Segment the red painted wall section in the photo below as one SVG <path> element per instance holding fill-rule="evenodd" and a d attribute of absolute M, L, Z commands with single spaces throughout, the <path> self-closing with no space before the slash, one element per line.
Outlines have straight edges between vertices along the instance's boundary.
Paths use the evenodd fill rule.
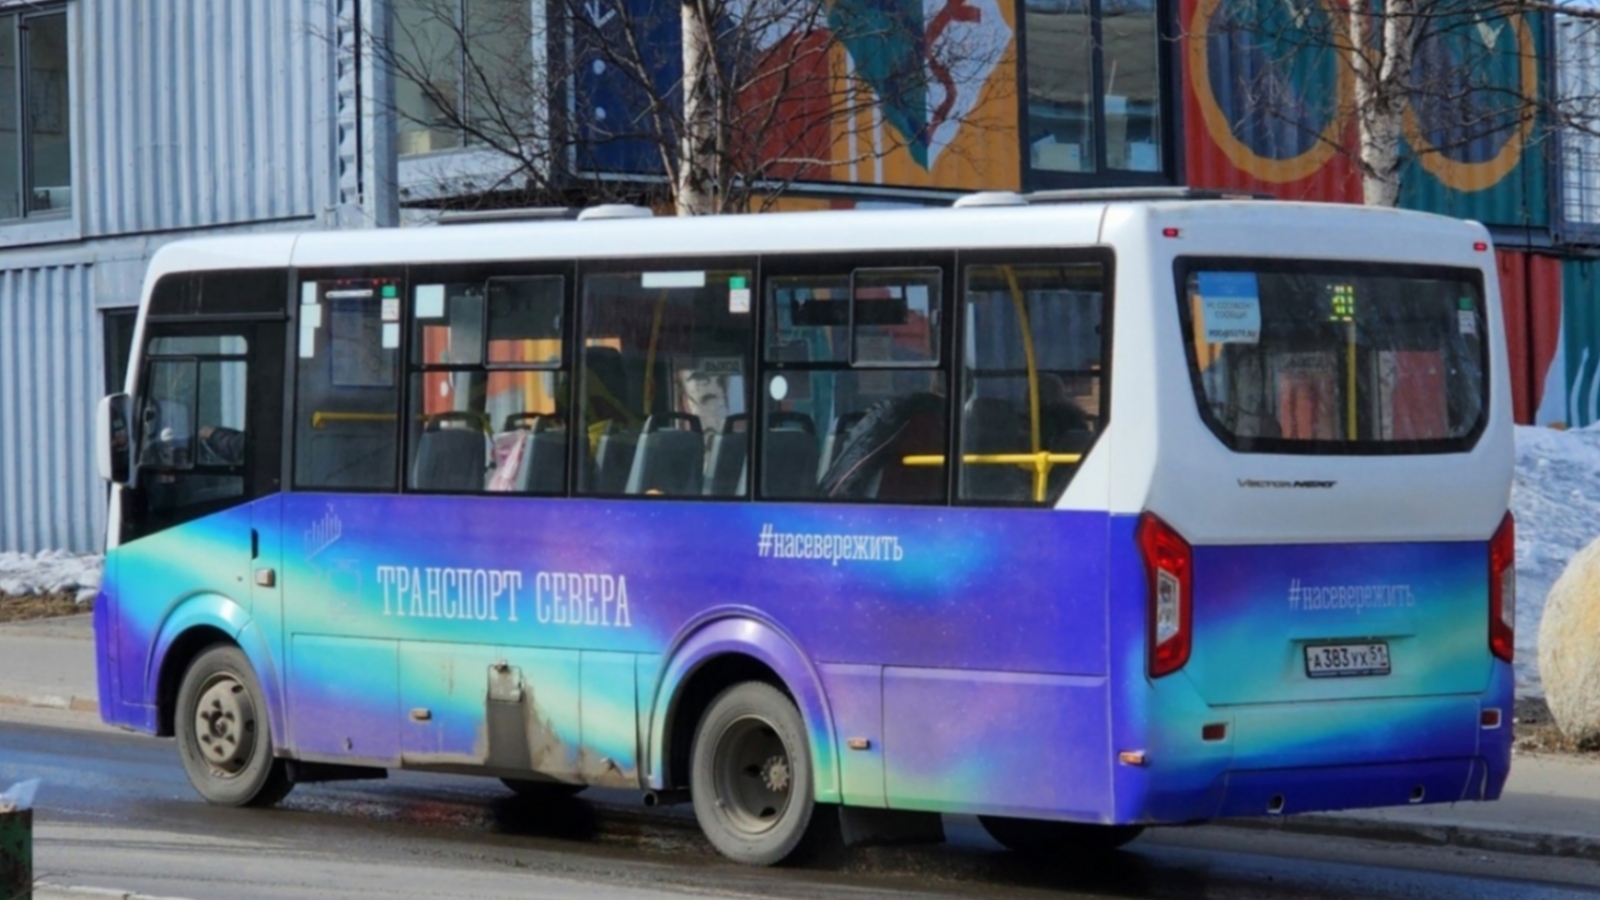
<path fill-rule="evenodd" d="M 1353 127 L 1340 116 L 1331 97 L 1349 87 L 1341 82 L 1340 68 L 1330 53 L 1325 58 L 1309 59 L 1315 52 L 1292 40 L 1291 34 L 1276 42 L 1252 37 L 1230 20 L 1227 0 L 1180 0 L 1181 44 L 1186 181 L 1190 186 L 1241 190 L 1269 194 L 1285 199 L 1360 203 L 1361 181 L 1342 147 L 1355 147 Z M 1260 113 L 1259 95 L 1267 85 L 1300 93 L 1291 104 L 1302 121 L 1288 122 L 1282 114 Z"/>
<path fill-rule="evenodd" d="M 1531 424 L 1542 397 L 1546 373 L 1555 356 L 1560 336 L 1562 308 L 1562 274 L 1560 258 L 1510 251 L 1496 251 L 1497 267 L 1504 316 L 1509 365 L 1511 369 L 1514 418 L 1520 424 Z"/>

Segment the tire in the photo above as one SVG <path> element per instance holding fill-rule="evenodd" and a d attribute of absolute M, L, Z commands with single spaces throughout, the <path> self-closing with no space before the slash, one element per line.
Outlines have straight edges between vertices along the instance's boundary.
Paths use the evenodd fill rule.
<path fill-rule="evenodd" d="M 587 785 L 528 779 L 500 778 L 501 782 L 515 794 L 520 797 L 537 799 L 542 798 L 565 798 L 574 796 L 585 789 Z"/>
<path fill-rule="evenodd" d="M 246 656 L 234 645 L 216 645 L 202 652 L 188 668 L 178 691 L 175 726 L 180 758 L 190 783 L 207 802 L 225 806 L 271 806 L 285 797 L 293 787 L 286 761 L 274 757 L 267 707 L 258 682 Z"/>
<path fill-rule="evenodd" d="M 1094 856 L 1112 852 L 1137 838 L 1144 831 L 1143 826 L 1131 825 L 1117 826 L 985 816 L 978 816 L 980 823 L 991 837 L 1009 850 L 1037 857 L 1054 856 Z"/>
<path fill-rule="evenodd" d="M 759 867 L 799 861 L 812 854 L 826 838 L 826 823 L 837 818 L 818 813 L 809 746 L 803 719 L 792 701 L 778 689 L 763 682 L 746 682 L 727 688 L 713 700 L 698 724 L 691 753 L 690 792 L 696 817 L 705 835 L 719 852 L 733 861 Z"/>

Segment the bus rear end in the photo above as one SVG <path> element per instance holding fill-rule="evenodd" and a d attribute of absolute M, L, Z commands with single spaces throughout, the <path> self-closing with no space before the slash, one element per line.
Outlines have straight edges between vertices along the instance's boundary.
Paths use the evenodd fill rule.
<path fill-rule="evenodd" d="M 1149 282 L 1118 324 L 1119 374 L 1138 367 L 1151 375 L 1114 388 L 1119 425 L 1111 490 L 1119 537 L 1112 600 L 1123 669 L 1117 683 L 1117 819 L 1124 821 L 1170 821 L 1497 798 L 1509 770 L 1513 694 L 1514 524 L 1507 511 L 1513 460 L 1509 386 L 1492 251 L 1482 227 L 1432 216 L 1287 204 L 1200 205 L 1127 216 L 1124 226 L 1146 236 Z"/>

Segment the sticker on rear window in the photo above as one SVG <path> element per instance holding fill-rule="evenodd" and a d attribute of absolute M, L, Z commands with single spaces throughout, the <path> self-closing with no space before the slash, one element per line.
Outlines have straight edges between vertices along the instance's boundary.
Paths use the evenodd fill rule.
<path fill-rule="evenodd" d="M 1259 344 L 1261 324 L 1259 291 L 1256 272 L 1199 272 L 1198 277 L 1198 291 L 1205 342 L 1212 344 L 1242 343 Z"/>

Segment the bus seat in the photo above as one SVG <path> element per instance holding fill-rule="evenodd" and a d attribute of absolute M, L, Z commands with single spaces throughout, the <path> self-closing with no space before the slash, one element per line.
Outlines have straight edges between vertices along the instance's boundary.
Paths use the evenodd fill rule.
<path fill-rule="evenodd" d="M 865 411 L 857 411 L 835 417 L 830 428 L 823 439 L 816 477 L 818 484 L 822 481 L 835 460 L 843 443 L 842 439 L 865 415 Z"/>
<path fill-rule="evenodd" d="M 516 491 L 546 494 L 559 494 L 565 489 L 567 460 L 567 431 L 564 423 L 552 416 L 536 416 L 531 423 L 531 428 L 525 436 L 521 463 L 516 484 Z"/>
<path fill-rule="evenodd" d="M 767 414 L 767 430 L 764 438 L 763 491 L 765 496 L 784 498 L 807 498 L 815 495 L 817 484 L 816 476 L 820 455 L 814 420 L 808 415 L 794 412 L 778 411 Z"/>
<path fill-rule="evenodd" d="M 723 430 L 713 434 L 710 440 L 706 467 L 707 475 L 704 492 L 707 496 L 739 496 L 743 494 L 743 481 L 747 464 L 749 443 L 748 416 L 744 414 L 734 414 L 726 417 Z"/>
<path fill-rule="evenodd" d="M 625 490 L 629 494 L 660 494 L 672 496 L 697 495 L 702 492 L 705 445 L 698 417 L 689 413 L 655 413 L 647 419 L 643 433 L 639 436 Z M 673 424 L 681 424 L 684 428 L 669 428 Z"/>
<path fill-rule="evenodd" d="M 1027 428 L 1010 402 L 999 398 L 974 396 L 963 405 L 961 446 L 963 454 L 994 454 L 1027 452 L 1031 447 L 1031 437 Z M 960 480 L 961 498 L 965 500 L 1022 501 L 1029 499 L 1031 481 L 1027 472 L 1015 466 L 975 463 L 962 465 Z"/>
<path fill-rule="evenodd" d="M 420 435 L 413 464 L 412 485 L 416 489 L 475 493 L 483 490 L 489 439 L 481 430 L 466 428 L 441 428 L 431 422 Z"/>
<path fill-rule="evenodd" d="M 627 486 L 639 438 L 638 433 L 629 430 L 612 421 L 607 423 L 599 437 L 595 453 L 592 486 L 594 492 L 602 494 L 622 494 Z"/>

